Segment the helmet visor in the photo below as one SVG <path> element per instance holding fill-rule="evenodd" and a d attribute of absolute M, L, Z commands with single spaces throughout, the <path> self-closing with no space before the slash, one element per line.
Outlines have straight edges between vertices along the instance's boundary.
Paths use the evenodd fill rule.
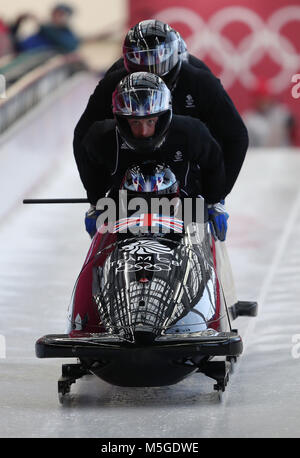
<path fill-rule="evenodd" d="M 142 49 L 135 47 L 124 47 L 123 53 L 129 68 L 138 69 L 141 71 L 147 71 L 162 76 L 171 70 L 176 64 L 178 60 L 179 42 L 177 39 L 169 43 L 163 43 L 152 49 Z"/>
<path fill-rule="evenodd" d="M 114 94 L 113 101 L 113 113 L 119 115 L 137 117 L 142 117 L 149 116 L 169 110 L 171 107 L 171 103 L 169 90 L 138 89 L 132 89 L 132 90 Z"/>

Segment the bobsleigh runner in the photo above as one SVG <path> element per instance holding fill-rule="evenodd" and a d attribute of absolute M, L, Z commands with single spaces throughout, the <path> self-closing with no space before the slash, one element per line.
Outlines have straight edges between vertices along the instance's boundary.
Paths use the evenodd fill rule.
<path fill-rule="evenodd" d="M 62 403 L 73 383 L 84 375 L 92 374 L 113 385 L 133 387 L 159 386 L 176 384 L 191 374 L 199 372 L 215 380 L 214 388 L 220 394 L 225 390 L 232 367 L 243 350 L 242 339 L 237 330 L 232 328 L 231 321 L 241 315 L 256 316 L 257 304 L 253 302 L 240 302 L 236 300 L 229 263 L 224 243 L 213 239 L 206 217 L 201 224 L 194 222 L 185 226 L 182 220 L 172 215 L 148 213 L 136 214 L 116 221 L 111 231 L 98 230 L 94 237 L 73 291 L 68 313 L 68 329 L 66 334 L 45 335 L 36 341 L 36 354 L 38 358 L 77 358 L 75 364 L 63 364 L 61 377 L 58 382 L 59 399 Z M 161 178 L 155 174 L 156 189 Z M 28 200 L 23 203 L 37 203 L 42 201 Z M 149 177 L 143 175 L 143 182 L 149 181 Z M 151 192 L 153 197 L 153 175 Z"/>

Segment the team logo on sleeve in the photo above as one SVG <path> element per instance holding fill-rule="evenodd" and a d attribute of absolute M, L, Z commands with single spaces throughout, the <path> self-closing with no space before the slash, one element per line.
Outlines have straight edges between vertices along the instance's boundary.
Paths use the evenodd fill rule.
<path fill-rule="evenodd" d="M 195 107 L 195 103 L 193 98 L 189 93 L 186 97 L 186 103 L 185 107 L 188 108 L 193 108 Z"/>
<path fill-rule="evenodd" d="M 174 160 L 173 158 L 174 162 L 184 161 L 183 160 L 183 156 L 181 151 L 177 151 L 174 156 Z"/>

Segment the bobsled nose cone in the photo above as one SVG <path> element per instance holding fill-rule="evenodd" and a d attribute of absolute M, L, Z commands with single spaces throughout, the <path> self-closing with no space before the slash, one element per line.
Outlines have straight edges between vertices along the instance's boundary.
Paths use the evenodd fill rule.
<path fill-rule="evenodd" d="M 154 341 L 156 337 L 156 334 L 146 331 L 135 331 L 134 333 L 134 337 L 135 343 L 136 343 L 140 345 L 151 345 Z"/>

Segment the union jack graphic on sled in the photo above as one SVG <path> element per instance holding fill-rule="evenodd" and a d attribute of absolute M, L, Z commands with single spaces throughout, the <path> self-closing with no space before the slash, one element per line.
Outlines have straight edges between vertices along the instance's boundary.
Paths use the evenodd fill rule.
<path fill-rule="evenodd" d="M 138 227 L 156 227 L 168 229 L 173 231 L 182 233 L 183 229 L 183 221 L 174 217 L 170 216 L 166 216 L 155 214 L 142 214 L 136 217 L 131 217 L 123 218 L 117 221 L 114 225 L 113 229 L 113 233 L 124 231 L 133 226 Z"/>

